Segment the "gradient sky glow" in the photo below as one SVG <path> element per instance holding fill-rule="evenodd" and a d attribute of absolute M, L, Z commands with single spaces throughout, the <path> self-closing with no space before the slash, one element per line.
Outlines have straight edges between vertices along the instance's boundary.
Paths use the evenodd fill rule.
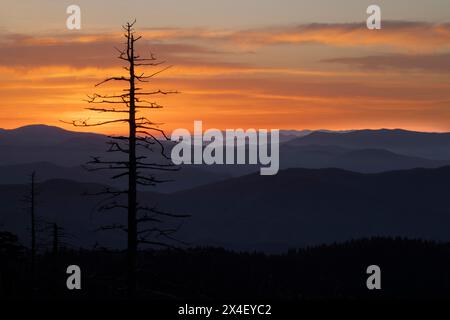
<path fill-rule="evenodd" d="M 149 114 L 155 121 L 167 123 L 162 127 L 168 131 L 180 127 L 191 128 L 194 120 L 203 120 L 205 128 L 245 128 L 316 129 L 403 128 L 424 131 L 450 131 L 450 0 L 347 1 L 253 0 L 229 1 L 196 0 L 110 1 L 70 1 L 32 0 L 11 2 L 0 1 L 0 127 L 11 128 L 33 123 L 42 123 L 74 129 L 58 120 L 87 119 L 104 120 L 103 116 L 86 111 L 83 98 L 97 90 L 93 85 L 106 77 L 122 73 L 120 60 L 116 59 L 115 47 L 123 41 L 120 25 L 137 17 L 136 29 L 144 38 L 140 46 L 142 53 L 151 51 L 174 67 L 147 86 L 153 89 L 177 89 L 183 94 L 157 99 L 167 107 Z M 367 31 L 365 24 L 367 5 L 376 3 L 382 7 L 383 30 Z M 65 28 L 66 8 L 70 4 L 79 4 L 82 11 L 82 31 L 70 31 Z M 119 84 L 103 87 L 100 92 L 114 93 L 121 90 Z M 116 133 L 123 131 L 121 127 L 100 127 L 99 132 Z"/>

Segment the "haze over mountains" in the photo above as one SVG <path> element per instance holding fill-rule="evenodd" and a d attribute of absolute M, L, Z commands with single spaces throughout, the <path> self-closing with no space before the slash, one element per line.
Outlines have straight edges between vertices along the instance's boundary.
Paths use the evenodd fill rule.
<path fill-rule="evenodd" d="M 422 133 L 400 130 L 369 130 L 334 132 L 328 131 L 290 131 L 281 131 L 280 148 L 280 168 L 339 168 L 358 172 L 371 173 L 420 167 L 434 168 L 450 164 L 450 133 Z M 24 182 L 28 179 L 24 173 L 40 169 L 42 180 L 56 178 L 71 179 L 82 182 L 96 182 L 116 184 L 105 175 L 85 172 L 80 167 L 94 156 L 111 157 L 106 151 L 108 147 L 105 143 L 111 139 L 101 134 L 72 132 L 55 127 L 36 125 L 10 130 L 0 130 L 0 183 Z M 232 176 L 239 176 L 259 171 L 259 165 L 215 165 L 211 166 L 201 165 L 184 166 L 177 175 L 179 182 L 168 183 L 159 187 L 158 192 L 171 192 L 199 185 L 199 181 L 207 183 L 222 180 Z M 170 151 L 170 145 L 166 148 Z M 192 177 L 196 182 L 190 180 Z"/>
<path fill-rule="evenodd" d="M 335 169 L 289 169 L 280 171 L 278 175 L 269 177 L 256 174 L 231 179 L 171 194 L 141 193 L 140 198 L 142 202 L 171 212 L 192 214 L 190 218 L 176 223 L 180 228 L 177 237 L 192 245 L 212 245 L 241 250 L 282 251 L 292 247 L 337 242 L 369 236 L 396 236 L 449 241 L 450 209 L 448 203 L 450 166 L 437 169 L 418 169 L 372 174 L 364 174 Z M 107 213 L 99 213 L 95 211 L 102 202 L 100 198 L 82 194 L 97 192 L 104 188 L 99 184 L 79 183 L 67 180 L 51 180 L 38 185 L 39 199 L 38 214 L 45 221 L 56 222 L 75 237 L 69 240 L 72 245 L 90 247 L 95 245 L 122 248 L 125 244 L 125 234 L 119 232 L 95 231 L 101 226 L 124 222 L 125 212 L 118 210 Z M 18 234 L 22 240 L 27 240 L 28 213 L 24 211 L 22 200 L 27 191 L 26 185 L 0 185 L 0 202 L 2 206 L 1 226 Z"/>
<path fill-rule="evenodd" d="M 431 159 L 448 160 L 450 157 L 450 133 L 437 133 L 419 132 L 396 129 L 394 130 L 382 129 L 380 130 L 358 130 L 342 134 L 338 134 L 330 132 L 314 132 L 302 138 L 297 138 L 290 141 L 288 145 L 299 146 L 313 145 L 330 146 L 328 145 L 357 149 L 383 149 L 400 154 L 417 157 L 423 157 Z"/>
<path fill-rule="evenodd" d="M 449 241 L 450 207 L 446 201 L 450 186 L 450 133 L 423 133 L 400 130 L 361 130 L 346 132 L 283 132 L 280 147 L 281 170 L 276 176 L 259 176 L 258 166 L 225 166 L 187 165 L 165 177 L 173 181 L 156 188 L 141 190 L 140 197 L 145 202 L 176 213 L 188 213 L 193 216 L 180 224 L 179 238 L 194 245 L 218 245 L 233 249 L 277 251 L 292 247 L 348 240 L 359 237 L 380 236 L 404 236 Z M 33 171 L 37 172 L 39 183 L 39 199 L 38 214 L 46 221 L 57 222 L 75 237 L 70 241 L 76 246 L 91 247 L 95 245 L 120 247 L 126 243 L 121 233 L 100 233 L 94 231 L 102 225 L 123 221 L 124 213 L 119 211 L 106 215 L 97 213 L 95 209 L 102 199 L 82 194 L 101 190 L 106 186 L 121 187 L 121 182 L 112 181 L 106 172 L 88 172 L 80 166 L 92 156 L 105 155 L 107 137 L 96 134 L 72 132 L 45 126 L 32 126 L 13 130 L 0 130 L 0 226 L 16 233 L 26 242 L 28 218 L 21 201 L 27 192 L 29 175 Z"/>
<path fill-rule="evenodd" d="M 195 214 L 186 223 L 180 231 L 180 236 L 198 243 L 221 245 L 238 249 L 262 249 L 267 250 L 344 241 L 356 238 L 372 236 L 399 236 L 446 241 L 450 240 L 448 229 L 450 222 L 450 209 L 447 195 L 450 190 L 450 166 L 437 169 L 418 169 L 372 174 L 362 174 L 336 169 L 289 169 L 280 171 L 277 176 L 263 177 L 257 174 L 241 177 L 173 194 L 178 201 L 161 202 L 162 206 L 177 211 L 189 208 Z"/>

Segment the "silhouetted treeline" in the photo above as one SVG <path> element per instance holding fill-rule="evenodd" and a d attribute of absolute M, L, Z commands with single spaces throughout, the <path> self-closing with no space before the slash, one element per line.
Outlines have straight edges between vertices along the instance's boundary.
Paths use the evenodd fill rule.
<path fill-rule="evenodd" d="M 284 254 L 270 255 L 259 253 L 241 253 L 228 251 L 220 248 L 195 248 L 183 250 L 140 251 L 138 259 L 138 297 L 168 300 L 266 299 L 275 300 L 322 299 L 399 298 L 425 298 L 448 297 L 450 290 L 450 244 L 395 238 L 372 238 L 337 244 L 301 249 L 293 249 Z M 51 251 L 37 256 L 38 281 L 36 298 L 91 299 L 126 298 L 126 256 L 124 252 L 104 250 L 70 250 L 61 248 L 56 259 Z M 30 276 L 26 254 L 13 235 L 1 232 L 0 244 L 1 260 L 1 295 L 12 298 L 26 298 L 29 291 L 27 280 Z M 66 289 L 66 267 L 73 264 L 80 265 L 82 272 L 82 291 L 70 291 Z M 366 268 L 373 263 L 381 267 L 382 291 L 369 291 L 366 286 Z"/>

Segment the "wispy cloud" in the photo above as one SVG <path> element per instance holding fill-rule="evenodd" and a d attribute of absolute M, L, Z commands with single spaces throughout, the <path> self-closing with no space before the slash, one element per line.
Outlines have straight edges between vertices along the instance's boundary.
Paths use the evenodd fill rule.
<path fill-rule="evenodd" d="M 332 24 L 314 24 L 286 27 L 277 27 L 255 30 L 239 31 L 229 36 L 232 40 L 242 44 L 283 44 L 316 43 L 335 46 L 387 46 L 399 49 L 404 49 L 416 51 L 449 48 L 450 44 L 450 24 L 436 24 L 417 22 L 395 21 L 385 21 L 381 30 L 368 30 L 364 24 L 358 23 Z"/>
<path fill-rule="evenodd" d="M 40 38 L 17 35 L 10 35 L 3 42 L 0 48 L 0 65 L 12 67 L 17 66 L 35 67 L 44 66 L 49 66 L 100 67 L 105 67 L 117 65 L 117 52 L 114 48 L 120 43 L 120 38 L 108 37 L 102 38 L 102 36 L 70 37 Z M 139 48 L 148 53 L 151 50 L 158 53 L 158 56 L 167 58 L 176 63 L 182 63 L 191 64 L 195 62 L 194 56 L 199 55 L 216 55 L 217 51 L 211 50 L 206 47 L 194 44 L 172 43 L 153 43 L 149 46 L 144 44 Z"/>
<path fill-rule="evenodd" d="M 387 69 L 410 70 L 414 70 L 438 73 L 450 73 L 450 53 L 445 53 L 443 54 L 423 54 L 419 55 L 409 54 L 399 54 L 379 55 L 359 57 L 347 57 L 321 60 L 324 62 L 344 64 L 367 70 Z"/>
<path fill-rule="evenodd" d="M 160 58 L 175 66 L 147 85 L 165 89 L 176 89 L 184 93 L 175 97 L 164 97 L 162 102 L 168 107 L 161 118 L 155 110 L 156 120 L 170 123 L 172 127 L 190 126 L 193 120 L 202 119 L 212 126 L 221 128 L 233 126 L 252 127 L 325 127 L 337 129 L 354 128 L 356 122 L 362 127 L 394 126 L 398 127 L 425 128 L 449 128 L 446 118 L 450 101 L 450 83 L 445 78 L 450 70 L 450 24 L 437 24 L 413 22 L 384 22 L 382 31 L 368 31 L 363 23 L 319 24 L 271 27 L 243 30 L 210 30 L 206 28 L 165 28 L 140 30 L 143 38 L 140 48 L 142 54 L 152 51 Z M 29 123 L 31 115 L 35 123 L 44 118 L 48 124 L 59 124 L 58 120 L 84 117 L 82 98 L 96 90 L 121 91 L 119 84 L 94 89 L 93 85 L 106 76 L 124 72 L 114 47 L 120 47 L 123 35 L 113 32 L 99 32 L 90 34 L 72 33 L 36 35 L 4 34 L 0 37 L 0 98 L 2 102 L 2 117 L 6 115 L 10 125 Z M 410 77 L 404 74 L 404 70 L 419 70 L 420 78 Z M 372 47 L 377 54 L 366 54 Z"/>
<path fill-rule="evenodd" d="M 263 28 L 242 30 L 223 30 L 191 29 L 153 29 L 144 31 L 151 39 L 160 40 L 175 39 L 180 40 L 184 39 L 229 42 L 245 47 L 284 44 L 303 44 L 314 43 L 335 46 L 387 46 L 399 49 L 404 49 L 416 51 L 450 48 L 450 23 L 438 24 L 421 22 L 399 21 L 384 21 L 382 30 L 368 30 L 364 23 L 309 24 L 290 26 L 276 26 Z"/>
<path fill-rule="evenodd" d="M 395 21 L 385 21 L 383 25 L 383 30 L 369 31 L 363 23 L 319 24 L 310 24 L 294 26 L 278 26 L 255 29 L 241 30 L 211 30 L 204 28 L 173 28 L 145 29 L 140 32 L 148 41 L 144 42 L 143 49 L 158 52 L 161 56 L 168 57 L 176 63 L 182 63 L 195 62 L 194 55 L 217 55 L 209 61 L 216 61 L 220 60 L 217 54 L 224 54 L 228 52 L 242 53 L 259 47 L 290 44 L 320 44 L 329 46 L 348 47 L 359 47 L 376 46 L 390 48 L 396 51 L 404 51 L 417 53 L 444 52 L 450 48 L 450 24 L 436 24 L 419 22 Z M 108 66 L 115 62 L 112 56 L 113 48 L 123 40 L 120 33 L 103 33 L 77 34 L 64 33 L 55 35 L 32 36 L 19 34 L 2 34 L 0 52 L 0 65 L 55 65 L 92 66 Z M 203 61 L 207 61 L 203 56 Z"/>

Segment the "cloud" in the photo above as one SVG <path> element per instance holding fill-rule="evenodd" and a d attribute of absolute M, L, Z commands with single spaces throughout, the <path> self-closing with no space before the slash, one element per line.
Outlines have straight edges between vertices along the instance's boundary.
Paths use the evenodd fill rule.
<path fill-rule="evenodd" d="M 110 34 L 100 35 L 66 36 L 58 35 L 51 37 L 34 37 L 17 34 L 8 34 L 2 37 L 2 43 L 0 43 L 0 65 L 4 66 L 13 67 L 69 66 L 81 68 L 88 67 L 106 67 L 118 65 L 117 57 L 117 51 L 113 48 L 120 47 L 121 39 Z M 156 56 L 168 60 L 172 63 L 177 63 L 190 65 L 198 62 L 195 58 L 196 56 L 211 55 L 216 55 L 220 52 L 199 44 L 179 43 L 151 43 L 142 40 L 137 49 L 144 53 L 157 52 Z"/>
<path fill-rule="evenodd" d="M 387 69 L 404 70 L 415 70 L 439 73 L 450 73 L 450 53 L 443 54 L 424 54 L 420 55 L 402 54 L 381 55 L 360 57 L 349 57 L 337 58 L 322 60 L 323 62 L 344 64 L 367 70 Z"/>
<path fill-rule="evenodd" d="M 229 42 L 245 47 L 284 44 L 302 44 L 315 43 L 336 46 L 388 46 L 416 51 L 438 49 L 444 47 L 449 47 L 450 39 L 450 23 L 438 24 L 420 22 L 398 21 L 384 21 L 381 30 L 368 30 L 365 23 L 306 24 L 295 26 L 280 26 L 243 30 L 214 31 L 202 29 L 161 29 L 145 30 L 146 35 L 153 39 L 163 40 L 168 39 L 196 39 Z"/>
<path fill-rule="evenodd" d="M 449 72 L 449 24 L 435 24 L 411 22 L 384 22 L 382 31 L 368 31 L 363 23 L 345 24 L 316 24 L 270 27 L 247 30 L 221 30 L 164 28 L 166 29 L 142 29 L 141 54 L 151 50 L 160 58 L 176 66 L 147 85 L 158 88 L 178 90 L 184 94 L 162 98 L 164 105 L 169 106 L 158 120 L 178 126 L 190 125 L 195 118 L 211 122 L 210 126 L 222 127 L 231 123 L 237 126 L 266 126 L 275 125 L 292 127 L 307 126 L 316 123 L 317 127 L 344 128 L 352 127 L 357 122 L 362 126 L 379 125 L 419 125 L 426 116 L 430 124 L 438 123 L 447 128 L 446 118 L 450 97 L 449 82 L 443 82 L 440 74 Z M 14 34 L 0 34 L 0 95 L 5 115 L 17 123 L 14 119 L 32 113 L 36 120 L 49 118 L 56 123 L 60 119 L 74 119 L 85 115 L 83 97 L 99 89 L 114 93 L 121 90 L 120 84 L 109 84 L 104 88 L 92 88 L 95 83 L 122 70 L 114 47 L 123 42 L 121 33 L 100 33 L 86 34 L 76 33 L 28 35 Z M 326 62 L 354 66 L 363 70 L 335 68 L 331 65 L 316 63 L 319 58 Z M 420 77 L 410 77 L 402 71 L 409 70 L 429 70 Z M 327 46 L 298 50 L 298 46 L 316 43 Z M 367 54 L 366 46 L 378 53 Z M 352 47 L 341 51 L 335 47 Z M 399 71 L 386 74 L 385 69 Z M 335 58 L 338 52 L 345 56 Z"/>
<path fill-rule="evenodd" d="M 144 39 L 141 43 L 142 49 L 152 51 L 176 64 L 191 64 L 202 63 L 216 65 L 230 53 L 242 54 L 259 47 L 290 44 L 308 44 L 312 43 L 342 47 L 358 47 L 375 46 L 390 47 L 397 51 L 404 51 L 418 53 L 441 53 L 450 48 L 450 24 L 439 24 L 399 21 L 385 21 L 382 30 L 368 30 L 364 23 L 318 24 L 308 24 L 296 26 L 280 26 L 243 30 L 211 30 L 204 28 L 175 28 L 143 29 L 141 33 Z M 116 32 L 101 32 L 86 34 L 76 34 L 66 33 L 49 35 L 45 34 L 32 36 L 21 34 L 0 34 L 0 66 L 21 66 L 68 65 L 78 67 L 85 67 L 89 66 L 104 67 L 116 64 L 114 47 L 121 43 L 122 35 Z"/>
<path fill-rule="evenodd" d="M 450 40 L 450 24 L 435 24 L 415 22 L 392 22 L 386 21 L 381 30 L 368 30 L 364 24 L 357 23 L 345 24 L 313 24 L 294 27 L 277 28 L 236 33 L 232 38 L 239 43 L 282 44 L 316 43 L 334 46 L 344 46 L 348 47 L 359 46 L 386 46 L 404 50 L 405 49 L 414 51 L 429 50 L 433 50 L 449 46 Z"/>

